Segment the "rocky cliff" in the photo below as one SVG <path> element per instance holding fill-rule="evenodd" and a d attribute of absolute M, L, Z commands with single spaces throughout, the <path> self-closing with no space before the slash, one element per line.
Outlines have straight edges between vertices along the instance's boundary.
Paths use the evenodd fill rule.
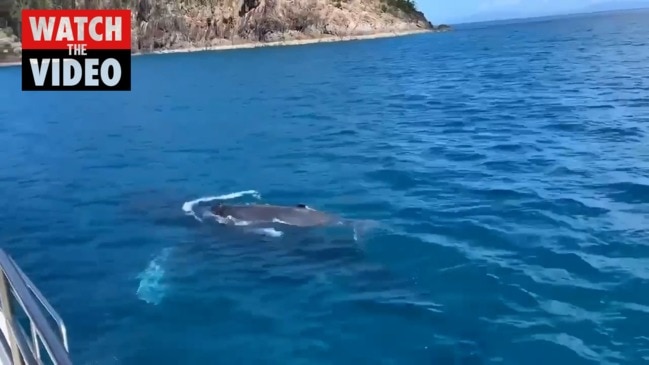
<path fill-rule="evenodd" d="M 205 46 L 243 42 L 262 42 L 320 37 L 327 35 L 341 36 L 420 29 L 432 29 L 431 25 L 422 14 L 406 4 L 412 4 L 406 1 L 389 3 L 378 0 L 208 0 L 201 3 L 195 2 L 176 2 L 172 4 L 157 4 L 150 0 L 141 0 L 134 12 L 134 49 L 147 50 L 193 46 Z"/>
<path fill-rule="evenodd" d="M 5 32 L 0 31 L 0 53 L 4 52 L 5 57 L 20 53 L 19 40 L 19 16 L 21 8 L 120 8 L 129 7 L 132 11 L 133 51 L 144 53 L 154 51 L 247 43 L 316 38 L 330 36 L 351 36 L 378 33 L 436 29 L 415 6 L 412 0 L 0 0 L 0 29 L 5 26 Z"/>

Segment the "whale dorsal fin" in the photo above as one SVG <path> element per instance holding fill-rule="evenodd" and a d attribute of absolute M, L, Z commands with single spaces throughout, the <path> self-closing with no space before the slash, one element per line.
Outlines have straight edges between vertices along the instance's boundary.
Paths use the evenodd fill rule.
<path fill-rule="evenodd" d="M 296 207 L 301 208 L 306 208 L 308 207 L 304 204 L 297 204 Z"/>

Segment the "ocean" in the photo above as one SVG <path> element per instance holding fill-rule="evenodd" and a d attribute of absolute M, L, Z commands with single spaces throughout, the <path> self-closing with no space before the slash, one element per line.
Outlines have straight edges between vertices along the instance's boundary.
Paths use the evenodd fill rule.
<path fill-rule="evenodd" d="M 0 68 L 0 244 L 33 280 L 67 322 L 73 363 L 105 365 L 132 364 L 524 364 L 640 364 L 649 362 L 649 50 L 649 12 L 638 11 L 506 24 L 463 26 L 452 32 L 360 41 L 213 52 L 133 57 L 133 92 L 20 92 L 20 68 Z M 201 212 L 213 202 L 189 203 L 209 196 L 230 203 L 304 204 L 351 219 L 375 222 L 359 232 L 341 227 L 298 229 L 279 225 L 266 230 L 223 226 Z"/>

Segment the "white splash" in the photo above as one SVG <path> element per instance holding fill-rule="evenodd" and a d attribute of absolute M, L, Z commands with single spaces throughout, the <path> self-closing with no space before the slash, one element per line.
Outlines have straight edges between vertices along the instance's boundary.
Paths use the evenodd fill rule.
<path fill-rule="evenodd" d="M 208 211 L 203 212 L 203 218 L 208 217 L 212 218 L 216 221 L 221 224 L 230 225 L 243 226 L 247 226 L 252 224 L 252 222 L 247 221 L 243 220 L 239 220 L 229 215 L 225 217 L 220 216 Z"/>
<path fill-rule="evenodd" d="M 264 235 L 272 237 L 281 237 L 283 234 L 283 232 L 275 229 L 273 228 L 255 228 L 257 229 L 252 229 L 253 232 Z"/>
<path fill-rule="evenodd" d="M 139 285 L 136 293 L 139 299 L 151 304 L 158 305 L 164 297 L 166 293 L 167 286 L 163 281 L 165 270 L 163 265 L 169 256 L 172 248 L 169 247 L 164 249 L 155 257 L 151 260 L 146 268 L 138 275 L 138 279 L 140 279 Z"/>
<path fill-rule="evenodd" d="M 238 226 L 248 226 L 253 225 L 253 222 L 243 220 L 239 220 L 230 216 L 224 217 L 219 216 L 214 214 L 210 212 L 205 212 L 202 217 L 211 217 L 216 221 L 221 224 L 233 225 Z M 255 228 L 247 229 L 247 231 L 272 237 L 281 237 L 284 233 L 271 227 L 269 228 Z"/>
<path fill-rule="evenodd" d="M 273 221 L 273 223 L 285 224 L 286 225 L 292 225 L 288 223 L 279 219 L 275 218 L 271 221 Z"/>
<path fill-rule="evenodd" d="M 247 190 L 216 196 L 202 197 L 191 201 L 185 202 L 182 207 L 185 214 L 193 216 L 197 221 L 202 222 L 208 218 L 214 220 L 220 224 L 239 226 L 248 226 L 253 225 L 253 222 L 242 220 L 240 220 L 230 216 L 224 217 L 214 214 L 208 210 L 201 212 L 200 217 L 195 208 L 199 204 L 216 200 L 229 200 L 238 198 L 246 195 L 250 195 L 257 199 L 261 199 L 261 196 L 259 192 L 255 190 Z M 272 237 L 281 237 L 284 232 L 271 228 L 252 228 L 247 231 Z M 287 224 L 284 222 L 279 221 L 276 223 L 282 223 Z"/>
<path fill-rule="evenodd" d="M 200 222 L 203 220 L 196 214 L 194 209 L 196 205 L 201 203 L 208 202 L 216 200 L 229 200 L 238 198 L 247 195 L 251 195 L 257 199 L 261 199 L 261 195 L 255 190 L 247 190 L 245 191 L 235 192 L 227 194 L 217 196 L 213 196 L 203 197 L 190 201 L 183 203 L 182 210 L 186 213 L 184 214 L 190 215 Z"/>

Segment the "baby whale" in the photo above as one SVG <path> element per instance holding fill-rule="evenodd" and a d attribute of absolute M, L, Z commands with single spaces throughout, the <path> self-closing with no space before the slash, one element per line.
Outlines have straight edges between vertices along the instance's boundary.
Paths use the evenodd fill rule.
<path fill-rule="evenodd" d="M 249 224 L 272 223 L 279 223 L 301 227 L 320 227 L 330 225 L 343 224 L 343 219 L 311 208 L 303 204 L 299 204 L 294 206 L 262 205 L 253 204 L 239 205 L 219 204 L 211 208 L 211 213 L 223 219 L 245 222 Z"/>

